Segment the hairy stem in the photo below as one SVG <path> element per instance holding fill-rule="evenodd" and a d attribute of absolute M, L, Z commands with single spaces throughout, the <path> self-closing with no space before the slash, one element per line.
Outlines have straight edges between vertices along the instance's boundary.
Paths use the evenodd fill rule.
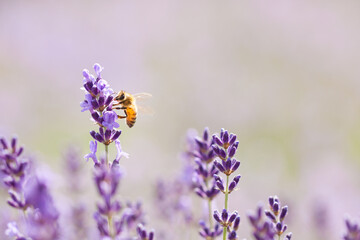
<path fill-rule="evenodd" d="M 208 200 L 209 218 L 209 224 L 211 230 L 213 227 L 212 212 L 212 202 L 209 198 Z"/>
<path fill-rule="evenodd" d="M 228 210 L 228 199 L 229 189 L 228 191 L 229 183 L 229 177 L 227 174 L 226 180 L 226 184 L 225 199 L 225 210 Z M 227 231 L 227 227 L 224 227 L 223 230 L 223 240 L 226 240 Z"/>
<path fill-rule="evenodd" d="M 105 154 L 106 164 L 108 167 L 109 163 L 108 152 L 108 145 L 105 144 Z"/>

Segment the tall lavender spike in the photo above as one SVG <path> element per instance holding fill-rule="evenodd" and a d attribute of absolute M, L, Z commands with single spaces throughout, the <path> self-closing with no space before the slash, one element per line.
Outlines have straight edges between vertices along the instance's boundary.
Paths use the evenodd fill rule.
<path fill-rule="evenodd" d="M 209 137 L 210 136 L 209 129 L 205 128 L 203 132 L 202 137 L 195 136 L 192 138 L 193 143 L 188 151 L 192 157 L 192 160 L 195 164 L 193 178 L 193 191 L 200 197 L 207 201 L 208 208 L 209 212 L 208 214 L 209 220 L 209 228 L 205 228 L 201 226 L 203 230 L 202 230 L 200 235 L 204 238 L 209 234 L 206 233 L 207 229 L 212 232 L 216 231 L 213 226 L 212 211 L 212 201 L 220 192 L 222 188 L 218 189 L 217 185 L 219 185 L 213 176 L 217 174 L 219 171 L 215 166 L 213 162 L 216 154 L 212 147 L 214 143 L 214 139 Z"/>
<path fill-rule="evenodd" d="M 214 175 L 218 189 L 225 195 L 224 208 L 223 213 L 228 212 L 228 200 L 229 194 L 233 192 L 239 182 L 241 176 L 237 175 L 231 182 L 229 176 L 236 171 L 240 167 L 240 162 L 234 158 L 238 147 L 239 142 L 235 140 L 238 138 L 235 134 L 231 133 L 224 129 L 221 129 L 220 136 L 214 134 L 212 138 L 213 140 L 212 148 L 215 154 L 215 158 L 214 165 L 217 169 L 225 175 L 226 181 L 221 178 L 218 174 Z M 214 214 L 215 219 L 223 226 L 223 239 L 225 240 L 227 236 L 229 240 L 230 239 L 236 239 L 237 237 L 236 232 L 240 218 L 237 221 L 237 226 L 231 230 L 230 226 L 232 225 L 232 222 L 227 222 L 223 219 L 220 223 L 216 218 L 216 214 Z M 234 215 L 233 222 L 236 216 Z"/>
<path fill-rule="evenodd" d="M 95 141 L 90 141 L 90 153 L 84 157 L 88 160 L 91 158 L 94 162 L 94 178 L 97 189 L 102 201 L 97 204 L 97 210 L 94 215 L 101 238 L 106 239 L 131 238 L 129 228 L 143 220 L 142 219 L 141 203 L 133 208 L 129 206 L 125 209 L 121 217 L 120 212 L 124 207 L 122 203 L 115 199 L 122 173 L 120 169 L 120 161 L 122 157 L 128 157 L 127 153 L 123 152 L 120 143 L 119 138 L 121 131 L 116 129 L 121 126 L 117 122 L 118 116 L 113 110 L 113 92 L 106 80 L 102 78 L 103 67 L 96 63 L 94 69 L 96 76 L 92 75 L 87 69 L 83 70 L 83 89 L 85 92 L 85 100 L 80 103 L 82 112 L 89 111 L 93 120 L 99 127 L 98 131 L 90 130 L 90 135 Z M 109 160 L 109 153 L 108 146 L 114 142 L 117 150 L 116 158 L 112 161 Z M 98 157 L 98 143 L 101 143 L 105 148 L 105 157 Z M 128 227 L 127 231 L 123 230 Z"/>

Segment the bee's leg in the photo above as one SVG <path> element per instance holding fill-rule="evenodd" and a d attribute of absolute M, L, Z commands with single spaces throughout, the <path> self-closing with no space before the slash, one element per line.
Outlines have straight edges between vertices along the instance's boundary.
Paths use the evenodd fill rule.
<path fill-rule="evenodd" d="M 125 115 L 126 116 L 123 116 L 117 115 L 119 119 L 127 118 L 127 116 L 128 116 L 126 111 L 124 111 Z M 125 109 L 127 108 L 122 108 L 118 107 L 120 108 L 115 108 L 118 109 Z"/>
<path fill-rule="evenodd" d="M 112 109 L 124 110 L 127 108 L 125 107 L 115 107 Z"/>

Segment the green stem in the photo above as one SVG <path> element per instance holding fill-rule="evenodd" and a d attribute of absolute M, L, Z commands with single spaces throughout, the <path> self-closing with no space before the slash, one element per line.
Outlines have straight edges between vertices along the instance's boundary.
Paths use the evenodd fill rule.
<path fill-rule="evenodd" d="M 112 231 L 112 216 L 110 213 L 108 216 L 109 233 L 109 234 L 111 238 L 111 239 L 115 239 L 114 238 Z"/>
<path fill-rule="evenodd" d="M 227 212 L 228 208 L 228 195 L 229 191 L 228 190 L 229 181 L 229 177 L 227 174 L 226 183 L 225 199 L 225 209 Z M 223 240 L 226 240 L 227 231 L 227 227 L 224 227 L 223 230 Z"/>
<path fill-rule="evenodd" d="M 208 209 L 209 213 L 209 221 L 210 229 L 214 228 L 213 227 L 212 212 L 212 202 L 209 198 L 208 200 L 208 207 L 209 211 Z"/>
<path fill-rule="evenodd" d="M 208 199 L 208 208 L 209 220 L 209 224 L 211 230 L 213 226 L 212 213 L 212 200 L 210 199 Z M 208 183 L 208 179 L 206 177 L 205 180 L 205 184 L 207 189 L 209 189 Z M 206 170 L 208 173 L 208 163 L 206 163 Z"/>
<path fill-rule="evenodd" d="M 108 220 L 109 234 L 111 238 L 111 239 L 115 239 L 114 238 L 112 230 L 112 216 L 111 212 L 108 216 Z M 109 155 L 108 149 L 108 145 L 105 144 L 105 154 L 106 164 L 108 168 L 109 166 L 109 159 L 108 155 Z"/>
<path fill-rule="evenodd" d="M 108 152 L 108 145 L 105 144 L 105 149 L 106 163 L 107 167 L 109 165 Z"/>

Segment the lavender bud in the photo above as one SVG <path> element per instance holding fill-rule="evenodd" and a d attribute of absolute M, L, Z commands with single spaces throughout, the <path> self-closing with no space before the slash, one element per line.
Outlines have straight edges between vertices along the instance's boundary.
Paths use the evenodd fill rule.
<path fill-rule="evenodd" d="M 234 134 L 230 134 L 229 141 L 229 145 L 232 145 L 236 140 L 236 135 Z"/>
<path fill-rule="evenodd" d="M 217 161 L 214 161 L 214 165 L 218 168 L 220 172 L 225 172 L 225 169 L 223 165 Z"/>
<path fill-rule="evenodd" d="M 231 158 L 235 155 L 236 151 L 236 147 L 234 146 L 232 146 L 229 151 L 229 157 Z"/>
<path fill-rule="evenodd" d="M 97 109 L 99 106 L 99 104 L 97 100 L 96 99 L 92 99 L 91 104 L 94 109 Z"/>
<path fill-rule="evenodd" d="M 232 223 L 235 219 L 237 217 L 238 213 L 239 212 L 235 211 L 230 215 L 230 217 L 228 221 L 228 222 Z"/>
<path fill-rule="evenodd" d="M 220 218 L 220 213 L 216 210 L 215 209 L 213 216 L 216 221 L 220 223 L 222 223 L 222 220 Z"/>
<path fill-rule="evenodd" d="M 228 131 L 225 131 L 222 137 L 222 140 L 224 144 L 227 144 L 229 141 L 229 135 Z"/>
<path fill-rule="evenodd" d="M 16 149 L 16 146 L 17 140 L 14 136 L 14 138 L 12 138 L 11 143 L 11 147 L 15 153 Z"/>
<path fill-rule="evenodd" d="M 227 222 L 228 217 L 228 213 L 226 209 L 223 209 L 221 217 L 222 217 L 222 221 L 225 222 Z"/>
<path fill-rule="evenodd" d="M 216 185 L 223 193 L 225 191 L 225 187 L 222 182 L 218 181 L 216 181 Z M 231 192 L 232 190 L 230 190 L 230 187 L 229 188 L 229 189 Z"/>
<path fill-rule="evenodd" d="M 114 96 L 109 96 L 106 98 L 105 105 L 110 105 L 111 101 L 112 103 L 113 97 Z"/>
<path fill-rule="evenodd" d="M 233 163 L 231 167 L 231 172 L 233 172 L 237 170 L 240 165 L 240 161 L 238 161 L 235 159 L 232 159 L 236 161 L 233 161 Z"/>
<path fill-rule="evenodd" d="M 4 149 L 8 149 L 7 143 L 5 139 L 3 138 L 1 138 L 0 141 L 3 146 Z"/>
<path fill-rule="evenodd" d="M 103 106 L 105 102 L 105 98 L 102 96 L 100 96 L 98 100 L 99 105 L 100 107 Z"/>
<path fill-rule="evenodd" d="M 279 232 L 281 232 L 282 228 L 283 227 L 281 222 L 278 222 L 276 225 L 276 230 Z"/>
<path fill-rule="evenodd" d="M 284 206 L 281 210 L 280 217 L 280 221 L 282 222 L 287 214 L 288 210 L 288 206 Z"/>
<path fill-rule="evenodd" d="M 213 138 L 214 142 L 220 146 L 223 146 L 224 144 L 220 138 L 218 136 L 214 135 L 213 134 Z"/>
<path fill-rule="evenodd" d="M 240 222 L 240 216 L 237 216 L 234 222 L 233 229 L 236 230 L 238 229 Z"/>
<path fill-rule="evenodd" d="M 208 141 L 209 135 L 209 130 L 207 127 L 204 129 L 203 136 L 204 141 Z"/>
<path fill-rule="evenodd" d="M 276 217 L 274 216 L 272 212 L 266 210 L 265 213 L 265 214 L 269 219 L 275 223 L 276 223 Z"/>
<path fill-rule="evenodd" d="M 279 203 L 278 202 L 274 202 L 273 206 L 273 210 L 276 216 L 278 214 L 279 210 Z"/>

